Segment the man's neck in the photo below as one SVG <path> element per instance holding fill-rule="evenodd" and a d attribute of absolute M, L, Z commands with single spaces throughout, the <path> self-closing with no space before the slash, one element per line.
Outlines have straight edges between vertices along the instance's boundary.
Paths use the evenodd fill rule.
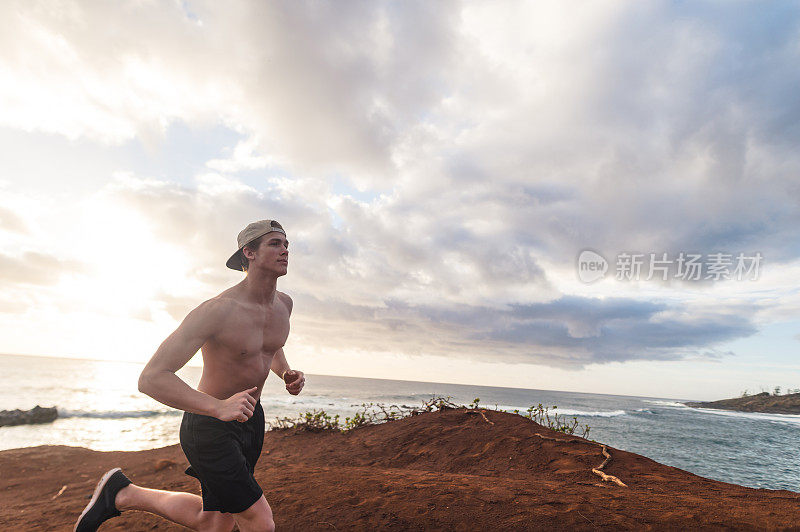
<path fill-rule="evenodd" d="M 242 282 L 245 292 L 248 298 L 259 304 L 271 304 L 274 300 L 277 289 L 277 277 L 264 272 L 254 270 L 248 272 L 246 277 Z"/>

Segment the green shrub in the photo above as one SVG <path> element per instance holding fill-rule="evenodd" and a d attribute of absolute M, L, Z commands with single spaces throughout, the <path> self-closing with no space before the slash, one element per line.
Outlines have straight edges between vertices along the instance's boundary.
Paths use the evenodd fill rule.
<path fill-rule="evenodd" d="M 332 416 L 321 410 L 300 413 L 297 417 L 276 418 L 274 422 L 269 423 L 269 430 L 280 430 L 293 429 L 315 432 L 334 430 L 343 432 L 367 425 L 373 425 L 417 415 L 421 413 L 461 408 L 479 410 L 480 398 L 475 398 L 469 406 L 453 403 L 450 396 L 445 397 L 435 396 L 416 407 L 401 405 L 385 405 L 381 403 L 361 403 L 361 408 L 351 417 L 346 417 L 342 424 L 339 414 Z M 551 416 L 548 408 L 540 404 L 529 407 L 522 416 L 548 428 L 566 434 L 573 435 L 579 426 L 577 417 L 572 416 L 572 422 L 566 422 L 564 416 L 555 413 Z M 589 425 L 583 425 L 582 437 L 587 439 L 590 429 Z M 515 409 L 512 414 L 521 415 L 519 411 Z M 496 404 L 494 410 L 499 410 Z M 558 406 L 552 406 L 553 411 Z"/>

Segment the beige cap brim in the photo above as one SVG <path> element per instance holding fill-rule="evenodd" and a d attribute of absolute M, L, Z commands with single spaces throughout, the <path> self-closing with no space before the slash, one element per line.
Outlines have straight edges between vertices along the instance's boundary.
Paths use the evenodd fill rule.
<path fill-rule="evenodd" d="M 241 249 L 235 252 L 226 262 L 226 266 L 231 269 L 239 271 L 244 271 L 241 261 Z"/>

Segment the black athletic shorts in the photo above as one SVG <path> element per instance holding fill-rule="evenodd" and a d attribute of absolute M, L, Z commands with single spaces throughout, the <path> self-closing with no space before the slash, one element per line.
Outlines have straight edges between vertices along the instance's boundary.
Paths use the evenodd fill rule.
<path fill-rule="evenodd" d="M 225 422 L 213 417 L 185 412 L 180 429 L 180 444 L 191 466 L 185 470 L 187 474 L 196 478 L 201 482 L 203 510 L 236 513 L 246 510 L 262 496 L 263 492 L 254 477 L 254 469 L 262 449 L 265 431 L 264 413 L 259 400 L 250 419 L 244 423 L 236 421 Z"/>

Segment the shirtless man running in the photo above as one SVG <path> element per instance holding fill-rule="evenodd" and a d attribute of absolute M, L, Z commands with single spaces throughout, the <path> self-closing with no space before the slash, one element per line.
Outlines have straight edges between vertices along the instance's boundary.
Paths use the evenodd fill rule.
<path fill-rule="evenodd" d="M 262 448 L 265 427 L 263 411 L 259 399 L 270 369 L 285 380 L 287 391 L 294 396 L 301 392 L 305 381 L 303 372 L 290 370 L 282 348 L 288 336 L 292 299 L 276 289 L 277 279 L 288 272 L 288 241 L 281 225 L 271 219 L 249 224 L 237 237 L 238 249 L 225 264 L 230 268 L 248 272 L 244 280 L 195 308 L 161 345 L 146 366 L 139 379 L 140 391 L 169 406 L 185 411 L 180 432 L 181 445 L 190 464 L 186 472 L 201 481 L 202 498 L 191 493 L 154 490 L 134 485 L 118 468 L 112 469 L 101 478 L 92 498 L 75 525 L 75 532 L 94 531 L 106 520 L 125 510 L 140 510 L 156 514 L 194 530 L 230 532 L 236 524 L 242 532 L 275 530 L 272 511 L 253 475 L 255 465 Z M 174 374 L 189 361 L 198 349 L 202 350 L 203 372 L 196 391 Z"/>

